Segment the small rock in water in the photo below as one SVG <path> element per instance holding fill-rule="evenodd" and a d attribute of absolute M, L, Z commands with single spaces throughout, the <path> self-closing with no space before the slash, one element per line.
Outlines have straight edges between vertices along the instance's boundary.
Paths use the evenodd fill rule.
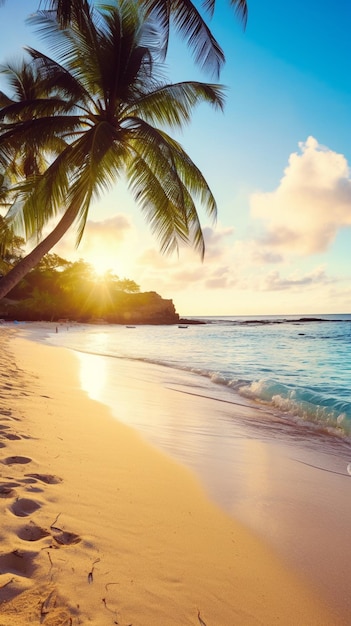
<path fill-rule="evenodd" d="M 347 466 L 347 468 L 346 468 L 349 475 L 351 475 L 351 464 L 350 462 Z"/>

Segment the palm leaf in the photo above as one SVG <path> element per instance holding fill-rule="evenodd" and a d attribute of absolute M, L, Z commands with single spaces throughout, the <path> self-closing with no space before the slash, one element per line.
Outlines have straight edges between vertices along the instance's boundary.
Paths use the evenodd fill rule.
<path fill-rule="evenodd" d="M 230 4 L 235 10 L 235 12 L 242 21 L 245 29 L 247 23 L 248 15 L 248 9 L 247 0 L 229 0 Z M 213 17 L 215 6 L 215 0 L 203 0 L 202 4 L 205 10 Z"/>
<path fill-rule="evenodd" d="M 206 102 L 222 110 L 224 106 L 224 87 L 218 85 L 214 85 L 197 82 L 184 82 L 175 84 L 162 86 L 149 93 L 141 95 L 135 102 L 127 103 L 124 110 L 124 115 L 129 116 L 137 115 L 153 124 L 158 124 L 167 125 L 171 127 L 181 127 L 190 121 L 192 113 L 196 105 L 202 102 Z"/>
<path fill-rule="evenodd" d="M 194 243 L 203 256 L 204 250 L 201 228 L 195 205 L 195 199 L 204 206 L 210 217 L 216 218 L 217 207 L 213 195 L 201 173 L 178 143 L 173 140 L 166 134 L 140 122 L 128 138 L 128 142 L 132 150 L 132 157 L 127 170 L 131 188 L 135 197 L 145 213 L 153 231 L 161 241 L 161 251 L 171 251 L 178 247 L 178 240 Z M 139 163 L 138 167 L 134 167 L 135 162 Z"/>

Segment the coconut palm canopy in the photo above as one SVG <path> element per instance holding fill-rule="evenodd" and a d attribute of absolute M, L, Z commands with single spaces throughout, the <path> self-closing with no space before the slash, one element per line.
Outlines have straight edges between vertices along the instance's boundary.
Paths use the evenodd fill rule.
<path fill-rule="evenodd" d="M 62 214 L 62 218 L 53 230 L 11 273 L 15 282 L 40 260 L 75 222 L 79 241 L 83 233 L 91 201 L 125 175 L 131 191 L 160 243 L 161 251 L 168 252 L 177 249 L 181 241 L 190 243 L 204 255 L 204 243 L 196 205 L 202 205 L 210 216 L 216 217 L 215 200 L 202 174 L 182 148 L 167 132 L 189 122 L 194 107 L 201 102 L 207 102 L 214 107 L 223 108 L 223 88 L 217 85 L 197 82 L 167 84 L 161 75 L 159 33 L 154 20 L 149 20 L 144 8 L 131 0 L 123 0 L 118 4 L 106 5 L 98 10 L 90 8 L 80 14 L 79 22 L 74 21 L 65 29 L 61 29 L 54 15 L 47 12 L 40 12 L 31 19 L 53 51 L 53 59 L 34 49 L 27 49 L 33 75 L 40 84 L 41 96 L 16 92 L 12 98 L 1 93 L 0 130 L 0 159 L 5 170 L 17 155 L 40 154 L 52 155 L 48 166 L 42 171 L 35 170 L 15 187 L 16 198 L 9 212 L 10 218 L 22 220 L 27 238 L 36 233 L 51 219 Z M 4 295 L 8 276 L 1 280 L 0 297 Z M 12 74 L 7 66 L 4 72 Z"/>
<path fill-rule="evenodd" d="M 151 16 L 157 21 L 162 43 L 160 39 L 160 46 L 165 56 L 167 51 L 171 22 L 180 36 L 184 38 L 192 51 L 196 63 L 206 70 L 212 71 L 218 76 L 225 59 L 224 54 L 197 5 L 188 0 L 141 0 L 147 15 Z M 82 14 L 89 10 L 93 0 L 39 0 L 39 9 L 45 8 L 53 12 L 62 28 L 66 28 L 72 21 L 80 22 Z M 248 18 L 248 7 L 247 0 L 229 0 L 230 4 L 245 26 Z M 202 0 L 200 7 L 209 18 L 213 16 L 216 0 Z M 0 0 L 0 6 L 6 1 Z"/>
<path fill-rule="evenodd" d="M 212 33 L 199 8 L 211 19 L 215 9 L 215 0 L 204 0 L 200 3 L 195 4 L 189 0 L 141 0 L 148 16 L 153 16 L 157 22 L 159 31 L 162 36 L 161 50 L 166 54 L 169 39 L 170 25 L 172 24 L 180 36 L 184 38 L 192 51 L 196 62 L 203 68 L 213 72 L 218 75 L 224 60 L 224 54 L 219 44 Z M 62 27 L 66 27 L 73 19 L 79 21 L 82 14 L 89 9 L 89 0 L 41 0 L 40 4 L 55 12 Z M 228 0 L 245 26 L 247 21 L 248 13 L 247 0 Z"/>

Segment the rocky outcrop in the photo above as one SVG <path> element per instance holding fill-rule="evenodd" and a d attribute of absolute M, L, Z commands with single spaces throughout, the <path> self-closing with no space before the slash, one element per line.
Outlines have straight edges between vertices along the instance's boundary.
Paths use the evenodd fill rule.
<path fill-rule="evenodd" d="M 94 294 L 90 301 L 83 299 L 80 303 L 76 302 L 74 306 L 63 305 L 62 301 L 52 301 L 49 307 L 45 307 L 45 302 L 40 301 L 33 304 L 32 300 L 1 300 L 0 317 L 7 320 L 36 321 L 44 320 L 57 321 L 62 318 L 68 320 L 101 324 L 110 323 L 130 325 L 149 324 L 175 324 L 179 322 L 179 316 L 171 299 L 163 299 L 157 292 L 129 293 L 121 291 L 115 293 L 105 301 L 98 294 Z"/>
<path fill-rule="evenodd" d="M 154 291 L 134 294 L 122 294 L 114 303 L 114 311 L 103 317 L 108 323 L 129 324 L 174 324 L 179 322 L 179 316 L 175 309 L 172 299 L 164 299 Z"/>

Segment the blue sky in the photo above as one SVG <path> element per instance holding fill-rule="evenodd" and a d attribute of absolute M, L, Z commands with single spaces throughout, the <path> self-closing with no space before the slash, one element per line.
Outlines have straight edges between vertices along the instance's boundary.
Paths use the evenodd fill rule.
<path fill-rule="evenodd" d="M 351 6 L 348 0 L 340 0 L 334 5 L 326 0 L 296 0 L 292 2 L 249 0 L 249 20 L 245 31 L 225 0 L 218 0 L 212 29 L 224 50 L 227 60 L 219 80 L 200 72 L 191 61 L 191 53 L 180 39 L 173 38 L 167 63 L 170 80 L 203 80 L 227 85 L 227 100 L 224 113 L 214 112 L 204 105 L 195 111 L 193 120 L 180 137 L 182 144 L 207 178 L 218 203 L 218 220 L 216 225 L 209 223 L 200 210 L 207 251 L 203 264 L 190 249 L 182 249 L 179 257 L 164 257 L 159 254 L 157 244 L 124 186 L 120 185 L 92 208 L 85 235 L 78 252 L 74 250 L 73 237 L 68 236 L 55 250 L 67 258 L 85 258 L 97 266 L 110 267 L 121 277 L 133 278 L 145 290 L 154 290 L 173 301 L 180 315 L 221 314 L 281 314 L 351 312 L 350 254 L 351 240 L 351 77 L 349 69 L 351 56 Z M 22 45 L 29 44 L 42 49 L 43 45 L 24 21 L 29 12 L 37 8 L 40 0 L 7 0 L 0 9 L 1 25 L 0 59 L 5 60 L 19 54 Z"/>

